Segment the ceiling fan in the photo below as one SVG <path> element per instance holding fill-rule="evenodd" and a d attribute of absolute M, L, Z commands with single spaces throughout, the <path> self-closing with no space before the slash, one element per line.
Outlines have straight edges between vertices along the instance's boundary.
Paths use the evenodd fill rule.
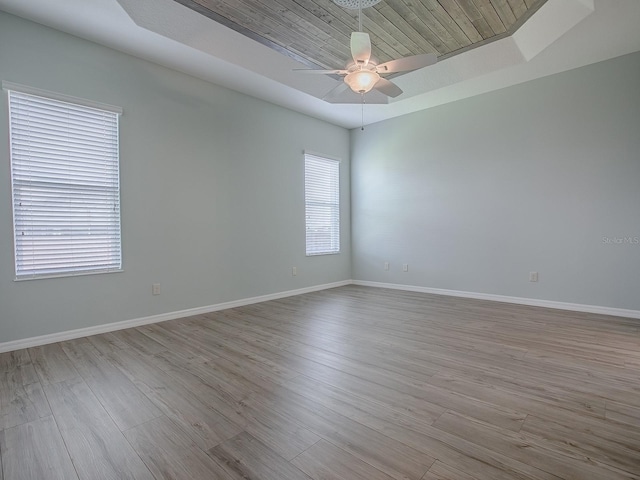
<path fill-rule="evenodd" d="M 308 69 L 295 70 L 304 73 L 316 74 L 337 75 L 343 76 L 344 83 L 339 84 L 324 96 L 323 100 L 330 101 L 338 97 L 350 88 L 354 92 L 362 95 L 374 89 L 390 97 L 396 97 L 404 92 L 394 83 L 380 75 L 412 71 L 437 63 L 437 57 L 434 53 L 416 55 L 389 61 L 378 65 L 371 57 L 372 48 L 369 34 L 362 31 L 362 0 L 358 0 L 358 7 L 359 31 L 352 33 L 350 39 L 350 48 L 353 61 L 348 63 L 345 69 L 324 70 Z"/>

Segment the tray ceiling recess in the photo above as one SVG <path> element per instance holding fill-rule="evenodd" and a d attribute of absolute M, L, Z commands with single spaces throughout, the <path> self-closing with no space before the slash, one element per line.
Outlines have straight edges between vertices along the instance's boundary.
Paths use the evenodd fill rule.
<path fill-rule="evenodd" d="M 332 69 L 345 64 L 350 58 L 349 38 L 357 29 L 358 10 L 339 6 L 332 0 L 208 0 L 98 0 L 86 2 L 78 9 L 79 0 L 0 0 L 0 10 L 147 60 L 238 92 L 347 128 L 361 127 L 361 108 L 345 97 L 329 103 L 323 99 L 343 78 L 324 75 L 301 75 L 296 69 Z M 390 98 L 373 91 L 367 93 L 367 124 L 390 119 L 631 53 L 640 50 L 640 30 L 637 25 L 640 14 L 639 0 L 382 0 L 363 10 L 363 30 L 370 35 L 378 65 L 386 60 L 433 52 L 439 57 L 436 64 L 410 72 L 387 76 L 404 91 L 401 96 Z"/>
<path fill-rule="evenodd" d="M 414 55 L 434 53 L 440 60 L 512 34 L 536 11 L 548 0 L 362 0 L 363 30 L 371 35 L 372 57 L 379 63 Z M 270 1 L 250 0 L 174 0 L 201 14 L 310 67 L 331 69 L 344 64 L 350 58 L 349 41 L 351 33 L 358 30 L 358 0 L 274 0 Z"/>

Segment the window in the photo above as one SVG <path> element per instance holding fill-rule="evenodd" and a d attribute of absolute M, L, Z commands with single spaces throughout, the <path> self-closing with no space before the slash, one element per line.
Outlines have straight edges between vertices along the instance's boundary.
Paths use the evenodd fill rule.
<path fill-rule="evenodd" d="M 339 161 L 305 153 L 305 203 L 306 225 L 306 256 L 340 253 L 340 215 L 339 192 Z"/>
<path fill-rule="evenodd" d="M 120 111 L 117 107 L 99 106 L 75 99 L 70 103 L 69 98 L 22 87 L 19 92 L 14 86 L 3 83 L 9 98 L 11 178 L 12 186 L 16 280 L 25 279 L 116 271 L 121 270 L 121 232 L 120 223 L 118 123 Z"/>

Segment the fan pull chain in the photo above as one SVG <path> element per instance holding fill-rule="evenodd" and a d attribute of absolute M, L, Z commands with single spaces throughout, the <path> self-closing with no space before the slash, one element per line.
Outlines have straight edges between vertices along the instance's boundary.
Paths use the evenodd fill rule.
<path fill-rule="evenodd" d="M 364 131 L 364 114 L 365 98 L 365 94 L 361 92 L 361 100 L 362 98 L 361 107 L 361 131 Z M 362 32 L 362 0 L 358 0 L 358 12 L 359 32 Z"/>

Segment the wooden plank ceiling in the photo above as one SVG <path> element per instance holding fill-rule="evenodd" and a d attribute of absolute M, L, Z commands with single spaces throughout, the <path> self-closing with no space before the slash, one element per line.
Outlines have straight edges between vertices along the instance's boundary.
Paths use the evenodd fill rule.
<path fill-rule="evenodd" d="M 363 31 L 370 33 L 373 49 L 373 56 L 379 63 L 407 56 L 425 53 L 436 53 L 440 59 L 463 52 L 469 49 L 510 35 L 539 8 L 544 4 L 547 0 L 383 0 L 378 4 L 362 10 Z M 350 59 L 349 42 L 351 32 L 358 30 L 358 11 L 344 8 L 329 0 L 174 0 L 218 22 L 308 65 L 331 69 L 344 67 Z"/>

